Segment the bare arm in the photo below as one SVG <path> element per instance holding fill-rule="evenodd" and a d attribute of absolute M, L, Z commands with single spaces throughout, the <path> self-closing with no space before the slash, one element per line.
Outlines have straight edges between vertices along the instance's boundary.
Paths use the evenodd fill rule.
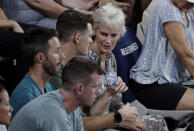
<path fill-rule="evenodd" d="M 85 131 L 97 131 L 102 129 L 109 128 L 117 127 L 117 126 L 126 128 L 131 129 L 133 129 L 135 131 L 142 129 L 144 131 L 145 125 L 144 127 L 144 122 L 140 119 L 138 115 L 137 110 L 135 107 L 130 107 L 129 105 L 125 105 L 124 107 L 118 110 L 118 111 L 121 115 L 122 119 L 122 122 L 120 123 L 115 123 L 115 119 L 114 114 L 113 112 L 105 115 L 96 116 L 88 117 L 83 117 L 83 122 Z"/>
<path fill-rule="evenodd" d="M 177 22 L 169 22 L 164 24 L 164 29 L 168 38 L 170 41 L 175 52 L 181 61 L 183 63 L 190 73 L 193 78 L 194 76 L 194 54 L 190 48 L 189 49 L 188 41 L 183 25 Z M 192 44 L 194 44 L 193 42 Z"/>
<path fill-rule="evenodd" d="M 64 6 L 66 6 L 74 9 L 75 8 L 76 8 L 87 11 L 88 10 L 94 7 L 95 5 L 96 7 L 96 4 L 100 1 L 98 0 L 89 0 L 85 1 L 81 0 L 56 0 L 56 1 Z"/>
<path fill-rule="evenodd" d="M 98 115 L 103 114 L 110 104 L 111 102 L 110 97 L 110 93 L 113 96 L 117 94 L 118 93 L 122 93 L 124 92 L 129 88 L 125 86 L 127 85 L 122 81 L 121 77 L 118 77 L 116 84 L 116 88 L 114 89 L 108 88 L 100 98 L 96 100 L 96 101 L 90 108 L 90 114 L 91 116 L 96 115 Z M 108 87 L 107 85 L 104 86 Z M 107 91 L 108 89 L 109 91 L 109 92 Z"/>
<path fill-rule="evenodd" d="M 0 28 L 3 28 L 10 29 L 15 32 L 23 33 L 24 31 L 23 30 L 17 22 L 12 20 L 0 20 Z"/>
<path fill-rule="evenodd" d="M 90 114 L 91 116 L 100 115 L 104 113 L 108 107 L 110 105 L 111 101 L 109 98 L 109 94 L 108 91 L 105 91 L 103 95 L 98 99 L 96 100 L 94 104 L 90 107 Z"/>
<path fill-rule="evenodd" d="M 118 2 L 114 0 L 100 0 L 100 5 L 103 5 L 107 3 L 112 3 L 112 4 L 117 6 L 123 9 L 131 5 L 128 3 L 122 2 Z"/>
<path fill-rule="evenodd" d="M 97 116 L 87 117 L 83 117 L 83 122 L 85 131 L 100 131 L 98 130 L 103 129 L 113 127 L 113 126 L 115 122 L 114 117 L 114 113 L 110 113 L 106 115 Z"/>
<path fill-rule="evenodd" d="M 50 17 L 58 18 L 57 17 L 64 11 L 68 9 L 64 7 L 52 0 L 24 0 L 25 2 L 33 8 L 37 10 Z"/>

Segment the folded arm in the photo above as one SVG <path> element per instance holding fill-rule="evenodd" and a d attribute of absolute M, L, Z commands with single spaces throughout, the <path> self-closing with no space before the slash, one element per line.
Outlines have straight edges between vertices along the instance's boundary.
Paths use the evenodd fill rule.
<path fill-rule="evenodd" d="M 66 9 L 68 8 L 64 7 L 56 2 L 52 0 L 24 0 L 26 3 L 36 10 L 39 11 L 44 14 L 50 17 L 52 17 L 57 18 L 63 11 L 68 10 Z"/>
<path fill-rule="evenodd" d="M 88 113 L 92 116 L 96 115 L 100 115 L 104 113 L 109 106 L 111 102 L 111 100 L 109 98 L 109 94 L 107 90 L 106 90 L 102 96 L 98 99 L 96 100 L 94 104 L 90 107 L 90 113 Z"/>

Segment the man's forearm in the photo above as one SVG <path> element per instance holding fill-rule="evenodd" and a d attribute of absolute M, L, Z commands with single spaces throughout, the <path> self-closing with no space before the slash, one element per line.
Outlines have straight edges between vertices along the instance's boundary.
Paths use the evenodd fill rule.
<path fill-rule="evenodd" d="M 90 115 L 92 116 L 96 115 L 100 115 L 104 113 L 110 104 L 111 100 L 110 102 L 109 95 L 108 91 L 105 91 L 103 95 L 98 99 L 96 100 L 94 104 L 90 107 Z"/>
<path fill-rule="evenodd" d="M 73 8 L 85 9 L 83 7 L 86 3 L 84 1 L 80 0 L 70 0 L 72 1 L 66 0 L 56 0 L 57 2 L 66 7 L 69 7 L 75 9 Z"/>
<path fill-rule="evenodd" d="M 111 128 L 115 125 L 115 121 L 114 114 L 113 112 L 105 115 L 98 116 L 84 117 L 83 118 L 83 122 L 85 131 L 99 131 L 100 129 Z"/>
<path fill-rule="evenodd" d="M 52 0 L 24 0 L 26 3 L 36 10 L 39 11 L 44 14 L 50 17 L 52 17 L 56 18 L 64 11 L 68 9 L 64 7 Z"/>

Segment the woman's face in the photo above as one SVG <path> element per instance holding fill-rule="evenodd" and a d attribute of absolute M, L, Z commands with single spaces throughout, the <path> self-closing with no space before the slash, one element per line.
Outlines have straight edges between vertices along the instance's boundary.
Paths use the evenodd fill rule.
<path fill-rule="evenodd" d="M 0 105 L 0 124 L 3 124 L 8 125 L 10 122 L 11 117 L 11 113 L 13 110 L 13 109 L 9 103 L 9 96 L 6 90 L 4 90 L 0 92 L 0 96 L 1 100 Z"/>
<path fill-rule="evenodd" d="M 97 29 L 95 31 L 96 36 L 95 41 L 97 45 L 97 46 L 99 49 L 100 53 L 105 54 L 111 52 L 114 48 L 117 42 L 121 35 L 121 30 L 117 31 L 119 30 L 115 30 L 103 25 L 104 24 L 99 24 Z"/>

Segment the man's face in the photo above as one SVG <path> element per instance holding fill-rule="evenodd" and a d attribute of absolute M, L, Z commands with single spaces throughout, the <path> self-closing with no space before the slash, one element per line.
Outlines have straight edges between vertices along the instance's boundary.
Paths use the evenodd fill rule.
<path fill-rule="evenodd" d="M 86 86 L 88 87 L 84 87 L 84 90 L 82 98 L 82 105 L 90 106 L 95 100 L 96 96 L 99 92 L 100 79 L 100 75 L 99 75 L 95 73 L 96 74 L 94 74 L 91 76 L 92 78 L 91 82 Z"/>
<path fill-rule="evenodd" d="M 117 42 L 121 35 L 121 29 L 120 31 L 116 30 L 113 29 L 103 25 L 104 24 L 99 24 L 95 32 L 96 35 L 96 39 L 95 39 L 97 46 L 98 49 L 101 54 L 105 54 L 111 52 L 114 48 Z"/>
<path fill-rule="evenodd" d="M 64 57 L 63 52 L 62 54 L 60 43 L 57 37 L 53 37 L 49 40 L 50 46 L 47 53 L 45 57 L 46 57 L 44 63 L 43 62 L 43 67 L 46 73 L 50 75 L 54 75 L 58 73 L 61 67 L 61 64 Z"/>
<path fill-rule="evenodd" d="M 89 45 L 93 42 L 91 38 L 93 34 L 93 32 L 92 25 L 89 23 L 88 22 L 87 29 L 83 34 L 80 34 L 80 40 L 77 47 L 77 55 L 87 55 L 88 53 L 88 49 Z"/>

